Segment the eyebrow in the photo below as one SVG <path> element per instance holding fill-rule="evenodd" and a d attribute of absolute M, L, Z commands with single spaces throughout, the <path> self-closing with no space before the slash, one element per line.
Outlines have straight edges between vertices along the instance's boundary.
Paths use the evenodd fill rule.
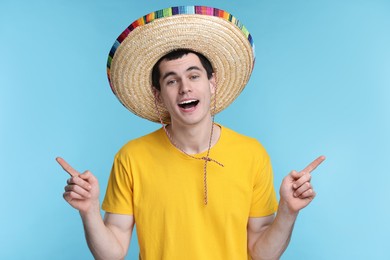
<path fill-rule="evenodd" d="M 169 72 L 165 73 L 162 78 L 162 80 L 166 79 L 168 77 L 173 75 L 177 75 L 178 74 L 172 71 Z M 201 71 L 201 69 L 197 66 L 192 66 L 188 68 L 187 68 L 186 72 L 194 70 L 198 70 Z"/>

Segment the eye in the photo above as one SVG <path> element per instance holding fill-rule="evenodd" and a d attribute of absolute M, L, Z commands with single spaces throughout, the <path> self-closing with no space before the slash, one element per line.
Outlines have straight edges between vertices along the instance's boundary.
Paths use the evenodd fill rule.
<path fill-rule="evenodd" d="M 192 75 L 190 75 L 190 79 L 193 80 L 195 80 L 199 78 L 200 76 L 196 74 Z"/>
<path fill-rule="evenodd" d="M 172 85 L 176 83 L 178 81 L 174 79 L 170 79 L 172 80 L 168 80 L 166 83 L 166 85 Z"/>

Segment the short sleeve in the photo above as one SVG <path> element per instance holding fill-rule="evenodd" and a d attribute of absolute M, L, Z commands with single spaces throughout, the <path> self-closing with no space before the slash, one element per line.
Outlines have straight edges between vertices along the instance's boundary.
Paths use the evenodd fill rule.
<path fill-rule="evenodd" d="M 273 175 L 272 166 L 268 155 L 265 151 L 265 156 L 259 160 L 258 165 L 258 171 L 254 179 L 252 201 L 249 217 L 262 217 L 270 215 L 275 213 L 278 207 L 278 204 L 274 187 L 273 180 Z"/>
<path fill-rule="evenodd" d="M 125 162 L 121 155 L 117 154 L 115 157 L 109 179 L 104 200 L 103 199 L 102 209 L 107 212 L 121 214 L 126 214 L 133 215 L 133 180 L 129 163 Z"/>

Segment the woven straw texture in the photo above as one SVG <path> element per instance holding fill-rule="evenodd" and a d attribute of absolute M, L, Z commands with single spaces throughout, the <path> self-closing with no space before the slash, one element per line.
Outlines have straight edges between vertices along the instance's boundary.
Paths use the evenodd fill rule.
<path fill-rule="evenodd" d="M 114 45 L 115 49 L 114 58 L 109 57 L 108 76 L 112 90 L 122 104 L 136 115 L 155 122 L 159 122 L 159 117 L 156 109 L 152 91 L 151 72 L 153 66 L 162 56 L 175 49 L 186 48 L 201 53 L 209 59 L 215 71 L 217 86 L 217 104 L 214 113 L 218 113 L 232 103 L 241 92 L 249 80 L 253 68 L 255 56 L 251 44 L 243 30 L 234 23 L 225 19 L 211 15 L 187 14 L 181 14 L 155 19 L 148 23 L 136 27 L 118 44 L 118 40 Z M 167 123 L 170 121 L 168 112 L 161 105 L 159 108 L 163 121 Z"/>

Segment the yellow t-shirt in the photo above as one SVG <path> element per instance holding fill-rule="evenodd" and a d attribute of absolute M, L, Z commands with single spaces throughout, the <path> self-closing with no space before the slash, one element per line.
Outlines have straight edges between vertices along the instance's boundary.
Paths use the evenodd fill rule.
<path fill-rule="evenodd" d="M 162 128 L 146 136 L 130 141 L 116 155 L 102 208 L 107 212 L 134 215 L 140 251 L 140 258 L 144 260 L 165 259 L 175 259 L 197 260 L 220 259 L 229 260 L 248 259 L 247 246 L 247 227 L 248 217 L 260 217 L 274 214 L 277 208 L 277 202 L 273 184 L 272 168 L 268 154 L 257 140 L 239 134 L 227 128 L 221 126 L 221 137 L 210 151 L 210 157 L 223 164 L 224 168 L 213 162 L 209 162 L 207 168 L 208 204 L 204 205 L 204 161 L 191 158 L 174 147 L 170 142 Z M 207 154 L 203 153 L 194 156 L 201 157 Z"/>

